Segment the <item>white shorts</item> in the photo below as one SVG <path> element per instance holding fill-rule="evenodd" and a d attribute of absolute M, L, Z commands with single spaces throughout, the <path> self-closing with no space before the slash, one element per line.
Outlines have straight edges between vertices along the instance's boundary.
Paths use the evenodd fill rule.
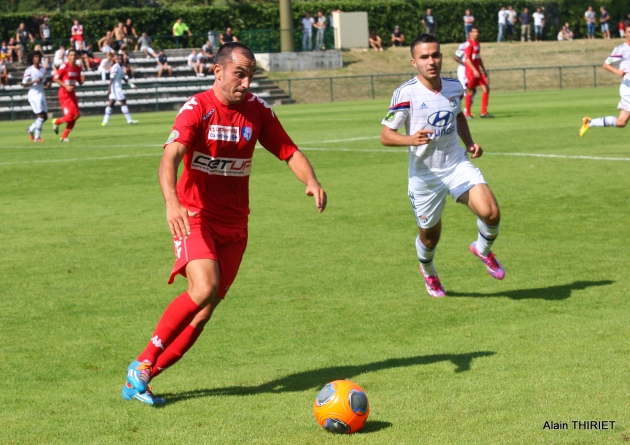
<path fill-rule="evenodd" d="M 28 100 L 34 114 L 38 114 L 48 112 L 46 98 L 44 94 L 28 94 Z"/>
<path fill-rule="evenodd" d="M 465 74 L 465 69 L 460 69 L 465 67 L 459 66 L 457 72 L 458 79 L 464 88 L 465 90 L 467 81 Z"/>
<path fill-rule="evenodd" d="M 618 104 L 617 109 L 626 111 L 630 113 L 630 80 L 624 80 L 620 86 L 620 101 Z"/>
<path fill-rule="evenodd" d="M 112 85 L 111 91 L 109 96 L 109 100 L 113 100 L 118 101 L 126 100 L 126 97 L 122 88 L 123 87 L 119 87 L 114 84 L 115 85 Z"/>
<path fill-rule="evenodd" d="M 442 213 L 446 203 L 446 198 L 447 194 L 451 195 L 455 201 L 463 194 L 478 184 L 485 184 L 486 182 L 479 169 L 474 166 L 470 161 L 463 161 L 456 166 L 452 173 L 442 178 L 436 176 L 429 182 L 422 183 L 426 186 L 421 188 L 409 189 L 408 192 L 411 204 L 415 214 L 418 226 L 424 229 L 430 228 L 436 225 L 440 221 Z"/>

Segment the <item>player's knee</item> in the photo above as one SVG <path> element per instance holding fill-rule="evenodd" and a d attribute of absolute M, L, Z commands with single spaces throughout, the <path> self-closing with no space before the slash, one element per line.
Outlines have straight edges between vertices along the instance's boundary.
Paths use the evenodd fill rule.
<path fill-rule="evenodd" d="M 480 212 L 479 216 L 486 225 L 492 226 L 496 226 L 500 224 L 500 211 L 496 203 L 492 203 L 486 207 L 482 212 Z"/>
<path fill-rule="evenodd" d="M 201 282 L 189 283 L 188 293 L 195 302 L 201 306 L 205 307 L 209 305 L 216 297 L 219 288 L 218 284 L 211 281 L 205 281 Z"/>
<path fill-rule="evenodd" d="M 48 117 L 46 112 L 44 112 L 40 114 L 37 116 L 44 120 L 44 122 L 47 121 Z"/>

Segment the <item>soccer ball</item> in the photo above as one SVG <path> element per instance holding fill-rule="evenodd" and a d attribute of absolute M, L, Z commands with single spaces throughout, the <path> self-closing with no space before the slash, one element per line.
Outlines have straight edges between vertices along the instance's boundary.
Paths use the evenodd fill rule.
<path fill-rule="evenodd" d="M 348 380 L 337 380 L 327 384 L 321 389 L 316 398 L 314 404 L 314 412 L 317 422 L 325 429 L 330 432 L 342 434 L 350 434 L 359 431 L 364 425 L 369 415 L 370 408 L 366 394 L 360 386 Z"/>

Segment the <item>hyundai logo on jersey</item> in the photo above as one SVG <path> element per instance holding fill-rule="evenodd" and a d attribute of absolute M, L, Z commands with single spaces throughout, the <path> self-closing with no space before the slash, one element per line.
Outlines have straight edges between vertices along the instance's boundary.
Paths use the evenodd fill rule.
<path fill-rule="evenodd" d="M 454 113 L 447 111 L 439 111 L 434 113 L 429 116 L 427 122 L 432 125 L 437 127 L 441 127 L 446 126 L 453 122 L 454 118 Z"/>
<path fill-rule="evenodd" d="M 252 136 L 252 127 L 248 126 L 244 126 L 242 130 L 242 135 L 244 139 L 248 142 L 249 142 Z"/>

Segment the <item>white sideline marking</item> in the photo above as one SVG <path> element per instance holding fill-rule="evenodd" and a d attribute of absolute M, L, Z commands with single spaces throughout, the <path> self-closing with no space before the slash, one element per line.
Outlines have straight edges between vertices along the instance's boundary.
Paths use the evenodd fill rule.
<path fill-rule="evenodd" d="M 25 164 L 52 163 L 67 162 L 84 161 L 103 160 L 114 159 L 131 158 L 138 157 L 157 156 L 161 156 L 163 153 L 152 153 L 148 154 L 121 155 L 111 156 L 96 157 L 80 158 L 72 158 L 60 159 L 40 160 L 26 161 L 6 162 L 0 163 L 0 166 L 8 165 Z"/>
<path fill-rule="evenodd" d="M 583 156 L 577 155 L 573 156 L 565 155 L 548 154 L 522 153 L 492 153 L 484 152 L 484 154 L 493 155 L 509 156 L 526 157 L 556 158 L 565 159 L 573 159 L 594 160 L 617 161 L 630 161 L 630 158 L 616 157 L 587 156 Z"/>
<path fill-rule="evenodd" d="M 367 137 L 360 137 L 343 139 L 329 140 L 317 141 L 307 142 L 303 142 L 297 145 L 305 144 L 320 143 L 334 143 L 338 142 L 355 141 L 362 140 L 377 139 L 381 137 L 379 136 L 371 136 Z"/>

